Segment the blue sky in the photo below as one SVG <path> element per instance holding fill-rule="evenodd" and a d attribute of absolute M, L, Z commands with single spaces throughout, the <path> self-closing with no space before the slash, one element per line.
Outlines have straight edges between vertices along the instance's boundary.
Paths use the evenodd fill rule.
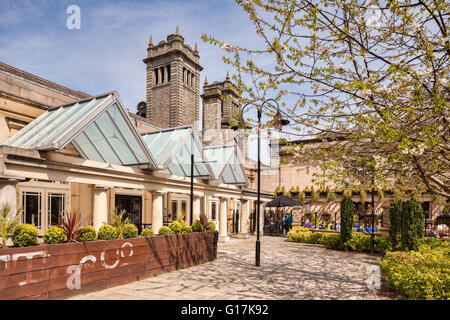
<path fill-rule="evenodd" d="M 201 34 L 206 33 L 226 42 L 235 44 L 256 45 L 259 41 L 255 35 L 254 29 L 245 12 L 232 0 L 195 0 L 191 1 L 165 0 L 110 1 L 102 0 L 0 0 L 0 61 L 70 88 L 94 95 L 114 90 L 118 91 L 124 104 L 130 111 L 135 112 L 137 103 L 145 96 L 145 65 L 142 60 L 146 55 L 146 48 L 151 34 L 155 44 L 166 38 L 168 34 L 174 33 L 177 25 L 187 44 L 193 46 L 197 42 L 200 55 L 200 62 L 204 69 L 201 73 L 201 86 L 206 75 L 209 82 L 224 80 L 227 70 L 233 71 L 222 62 L 223 50 L 201 41 Z M 66 21 L 69 15 L 66 11 L 67 7 L 75 4 L 81 8 L 81 30 L 69 30 L 66 26 Z M 251 143 L 250 155 L 256 158 L 255 143 Z"/>

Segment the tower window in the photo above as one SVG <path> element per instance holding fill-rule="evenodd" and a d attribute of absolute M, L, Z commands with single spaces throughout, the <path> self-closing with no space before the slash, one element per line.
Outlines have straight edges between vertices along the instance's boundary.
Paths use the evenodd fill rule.
<path fill-rule="evenodd" d="M 191 86 L 193 89 L 194 85 L 194 74 L 192 74 L 191 77 Z"/>
<path fill-rule="evenodd" d="M 185 76 L 186 72 L 186 69 L 184 68 L 183 67 L 182 80 L 184 84 L 185 82 L 186 74 Z"/>
<path fill-rule="evenodd" d="M 154 69 L 155 83 L 156 86 L 159 82 L 158 69 Z"/>
<path fill-rule="evenodd" d="M 171 80 L 171 67 L 169 64 L 167 67 L 167 81 L 170 82 Z"/>
<path fill-rule="evenodd" d="M 160 68 L 161 72 L 161 83 L 164 83 L 165 82 L 164 75 L 165 72 L 164 67 L 162 67 Z"/>

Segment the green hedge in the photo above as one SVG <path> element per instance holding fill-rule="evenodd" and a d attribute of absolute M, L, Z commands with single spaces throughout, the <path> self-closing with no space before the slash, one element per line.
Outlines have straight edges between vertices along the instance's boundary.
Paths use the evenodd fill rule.
<path fill-rule="evenodd" d="M 388 252 L 382 262 L 379 258 L 381 270 L 386 277 L 388 286 L 392 289 L 400 293 L 403 297 L 416 300 L 450 300 L 450 247 L 448 241 L 441 241 L 438 239 L 423 239 L 418 251 L 396 252 Z"/>
<path fill-rule="evenodd" d="M 340 235 L 336 233 L 312 232 L 307 228 L 301 227 L 295 227 L 287 233 L 288 240 L 292 242 L 297 242 L 317 244 L 322 244 L 333 249 L 342 249 L 346 248 L 353 251 L 362 252 L 370 252 L 370 248 L 371 236 L 366 234 L 358 233 L 352 233 L 350 239 L 343 244 L 341 241 Z M 393 248 L 389 239 L 377 236 L 374 237 L 374 238 L 374 251 L 383 254 Z"/>

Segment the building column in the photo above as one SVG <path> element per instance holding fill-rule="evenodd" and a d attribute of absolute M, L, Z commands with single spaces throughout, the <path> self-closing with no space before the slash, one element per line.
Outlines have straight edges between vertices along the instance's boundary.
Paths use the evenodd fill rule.
<path fill-rule="evenodd" d="M 163 225 L 163 193 L 153 192 L 152 195 L 152 229 L 155 234 L 158 234 L 159 230 Z"/>
<path fill-rule="evenodd" d="M 104 186 L 99 186 L 95 185 L 93 189 L 94 193 L 93 214 L 93 224 L 94 228 L 98 231 L 101 226 L 108 223 L 108 209 L 107 211 L 108 205 L 108 187 Z"/>
<path fill-rule="evenodd" d="M 17 209 L 17 194 L 16 187 L 17 183 L 21 180 L 17 179 L 10 179 L 6 178 L 6 179 L 1 178 L 0 181 L 0 204 L 8 203 L 9 204 L 11 209 L 11 213 L 16 213 Z"/>
<path fill-rule="evenodd" d="M 238 238 L 245 239 L 249 238 L 248 230 L 248 226 L 249 206 L 249 201 L 247 200 L 241 200 L 241 205 L 239 221 L 239 232 L 237 236 Z"/>
<path fill-rule="evenodd" d="M 227 232 L 228 227 L 227 214 L 227 199 L 225 198 L 220 198 L 219 217 L 219 242 L 227 242 L 230 240 L 228 236 L 228 230 Z"/>
<path fill-rule="evenodd" d="M 200 218 L 200 203 L 201 197 L 197 196 L 194 196 L 193 203 L 193 221 L 201 219 Z"/>

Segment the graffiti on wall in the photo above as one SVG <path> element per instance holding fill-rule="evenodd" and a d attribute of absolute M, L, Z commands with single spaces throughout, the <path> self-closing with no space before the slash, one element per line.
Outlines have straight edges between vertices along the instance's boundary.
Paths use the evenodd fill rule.
<path fill-rule="evenodd" d="M 98 260 L 95 256 L 91 255 L 87 255 L 81 259 L 79 264 L 73 265 L 68 266 L 66 271 L 69 276 L 66 283 L 68 289 L 81 289 L 81 274 L 82 266 L 88 262 L 96 264 Z M 121 258 L 131 257 L 133 254 L 133 245 L 128 242 L 122 244 L 121 250 L 117 249 L 116 252 L 116 260 L 112 264 L 108 264 L 105 257 L 106 253 L 105 251 L 102 251 L 100 255 L 100 262 L 106 270 L 115 268 L 119 265 Z M 129 247 L 129 252 L 125 256 L 125 248 Z M 127 263 L 122 263 L 123 266 Z"/>

